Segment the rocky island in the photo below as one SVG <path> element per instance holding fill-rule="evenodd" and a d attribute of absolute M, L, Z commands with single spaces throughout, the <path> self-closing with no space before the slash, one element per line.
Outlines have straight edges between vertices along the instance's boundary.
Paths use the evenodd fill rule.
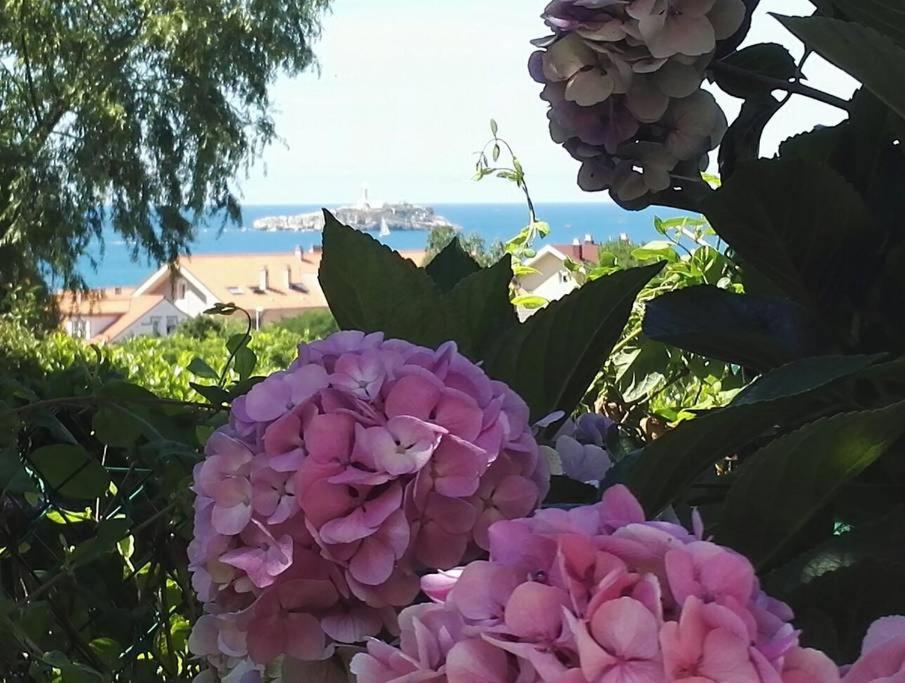
<path fill-rule="evenodd" d="M 363 231 L 378 231 L 384 235 L 394 230 L 404 231 L 421 230 L 428 231 L 434 228 L 448 226 L 456 228 L 451 222 L 435 213 L 433 209 L 414 205 L 408 203 L 371 205 L 366 200 L 355 206 L 338 208 L 332 211 L 340 222 Z M 323 215 L 320 211 L 295 215 L 266 217 L 253 221 L 253 228 L 268 231 L 322 231 L 325 223 Z"/>

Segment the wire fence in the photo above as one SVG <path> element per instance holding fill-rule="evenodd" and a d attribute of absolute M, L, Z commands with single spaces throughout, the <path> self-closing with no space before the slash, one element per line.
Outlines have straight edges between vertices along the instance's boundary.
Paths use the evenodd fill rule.
<path fill-rule="evenodd" d="M 31 410 L 29 401 L 0 414 L 16 419 L 12 434 L 0 443 L 0 640 L 0 681 L 59 681 L 63 683 L 90 681 L 190 681 L 200 669 L 187 650 L 190 628 L 199 611 L 192 594 L 186 551 L 192 532 L 190 478 L 199 456 L 199 415 L 188 407 L 135 401 L 137 387 L 127 387 L 121 400 L 61 402 Z"/>

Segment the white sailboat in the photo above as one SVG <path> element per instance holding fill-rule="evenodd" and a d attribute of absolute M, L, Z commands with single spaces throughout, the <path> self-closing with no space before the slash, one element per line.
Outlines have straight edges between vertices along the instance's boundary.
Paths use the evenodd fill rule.
<path fill-rule="evenodd" d="M 379 232 L 379 236 L 384 237 L 390 236 L 391 232 L 387 222 L 385 218 L 381 218 L 380 228 Z"/>

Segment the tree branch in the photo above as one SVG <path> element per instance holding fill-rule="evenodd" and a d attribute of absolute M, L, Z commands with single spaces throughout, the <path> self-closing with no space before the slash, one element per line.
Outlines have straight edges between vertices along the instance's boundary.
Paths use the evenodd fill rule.
<path fill-rule="evenodd" d="M 25 76 L 30 99 L 36 122 L 40 121 L 44 117 L 39 105 L 34 84 L 30 59 L 24 26 L 25 22 L 25 13 L 26 3 L 20 4 L 20 38 L 23 60 L 25 68 Z"/>

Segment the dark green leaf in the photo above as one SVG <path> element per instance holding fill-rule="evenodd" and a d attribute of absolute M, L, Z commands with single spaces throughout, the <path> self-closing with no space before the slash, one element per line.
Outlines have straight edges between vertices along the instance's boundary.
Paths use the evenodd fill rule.
<path fill-rule="evenodd" d="M 758 75 L 784 81 L 791 81 L 798 73 L 797 65 L 794 58 L 784 46 L 776 43 L 761 43 L 746 47 L 731 54 L 722 60 L 722 64 L 729 65 L 728 69 L 714 69 L 714 80 L 721 89 L 735 97 L 747 99 L 755 95 L 767 95 L 776 88 L 757 78 Z"/>
<path fill-rule="evenodd" d="M 868 557 L 856 564 L 823 574 L 786 597 L 796 614 L 796 626 L 803 627 L 802 646 L 822 649 L 838 662 L 853 662 L 859 655 L 862 641 L 869 625 L 879 617 L 905 613 L 905 591 L 899 589 L 905 582 L 905 565 L 890 563 Z"/>
<path fill-rule="evenodd" d="M 106 471 L 97 460 L 81 447 L 68 445 L 54 445 L 40 448 L 30 454 L 30 461 L 50 489 L 65 497 L 80 499 L 93 499 L 104 495 L 109 484 L 109 478 Z"/>
<path fill-rule="evenodd" d="M 893 39 L 901 45 L 905 45 L 905 8 L 900 0 L 832 0 L 833 4 L 849 18 L 879 31 Z"/>
<path fill-rule="evenodd" d="M 789 300 L 749 295 L 738 295 L 710 286 L 696 286 L 663 295 L 647 304 L 643 327 L 647 337 L 702 355 L 762 371 L 819 353 L 822 349 L 816 324 L 801 306 Z"/>
<path fill-rule="evenodd" d="M 528 403 L 535 421 L 559 409 L 570 413 L 581 399 L 618 339 L 628 319 L 638 293 L 662 268 L 662 263 L 642 268 L 624 270 L 588 283 L 560 300 L 553 302 L 533 315 L 524 323 L 512 328 L 498 339 L 486 357 L 485 368 L 489 375 L 507 383 Z"/>
<path fill-rule="evenodd" d="M 905 117 L 905 90 L 901 87 L 905 80 L 905 49 L 874 29 L 856 23 L 823 17 L 794 17 L 774 15 L 784 26 L 818 54 L 856 79 L 901 117 Z"/>
<path fill-rule="evenodd" d="M 430 262 L 425 269 L 438 288 L 444 292 L 452 290 L 461 280 L 481 270 L 480 266 L 474 258 L 464 250 L 458 237 L 454 237 Z"/>
<path fill-rule="evenodd" d="M 747 460 L 726 499 L 718 535 L 720 541 L 740 551 L 759 567 L 767 566 L 792 543 L 807 523 L 825 508 L 844 485 L 862 472 L 882 455 L 905 431 L 905 401 L 880 410 L 838 414 L 812 423 L 773 441 Z"/>
<path fill-rule="evenodd" d="M 411 262 L 364 233 L 339 223 L 329 212 L 325 211 L 326 224 L 323 232 L 324 255 L 320 266 L 319 279 L 333 315 L 341 328 L 370 332 L 383 331 L 388 338 L 400 338 L 428 346 L 434 346 L 451 338 L 443 311 L 443 298 L 428 274 Z"/>
<path fill-rule="evenodd" d="M 231 402 L 231 397 L 230 393 L 218 386 L 202 385 L 191 382 L 189 386 L 212 404 L 217 405 Z"/>
<path fill-rule="evenodd" d="M 189 364 L 187 368 L 190 372 L 199 377 L 206 379 L 217 380 L 219 375 L 207 362 L 196 356 Z"/>
<path fill-rule="evenodd" d="M 768 574 L 764 579 L 769 593 L 783 598 L 792 597 L 805 585 L 826 574 L 839 569 L 856 565 L 867 557 L 889 564 L 905 564 L 905 545 L 899 541 L 905 537 L 905 508 L 898 506 L 881 518 L 856 526 L 853 530 L 833 536 Z"/>
<path fill-rule="evenodd" d="M 456 340 L 460 341 L 462 352 L 479 361 L 495 339 L 518 324 L 518 319 L 509 297 L 509 289 L 513 276 L 510 255 L 506 256 L 489 268 L 479 270 L 459 282 L 448 295 L 447 304 Z"/>
<path fill-rule="evenodd" d="M 754 94 L 744 102 L 739 115 L 728 128 L 721 143 L 718 156 L 720 175 L 724 182 L 732 176 L 740 163 L 760 158 L 761 139 L 765 128 L 782 106 L 770 93 L 766 93 Z"/>
<path fill-rule="evenodd" d="M 874 356 L 826 356 L 803 360 L 777 369 L 765 375 L 743 392 L 727 407 L 709 412 L 679 426 L 648 445 L 641 453 L 631 472 L 629 484 L 649 513 L 658 512 L 682 495 L 697 476 L 750 442 L 781 418 L 795 419 L 814 407 L 821 390 L 872 365 L 878 358 Z"/>
<path fill-rule="evenodd" d="M 236 333 L 229 337 L 226 344 L 227 349 L 230 353 L 234 353 L 247 346 L 251 338 L 249 334 L 243 333 Z"/>
<path fill-rule="evenodd" d="M 96 437 L 104 443 L 110 446 L 123 448 L 133 445 L 144 432 L 144 425 L 141 420 L 135 418 L 131 412 L 109 406 L 100 408 L 95 414 L 92 422 Z"/>
<path fill-rule="evenodd" d="M 16 449 L 11 447 L 0 449 L 0 496 L 6 493 L 31 493 L 38 492 L 36 486 L 23 465 Z"/>
<path fill-rule="evenodd" d="M 862 270 L 871 266 L 866 255 L 873 249 L 869 216 L 860 196 L 843 178 L 826 167 L 797 158 L 773 160 L 761 160 L 743 165 L 724 185 L 704 202 L 704 211 L 717 233 L 730 245 L 745 264 L 750 264 L 784 291 L 787 295 L 808 307 L 816 306 L 841 316 L 853 288 L 863 275 Z"/>
<path fill-rule="evenodd" d="M 234 369 L 239 376 L 240 382 L 248 379 L 254 371 L 257 364 L 257 357 L 255 353 L 246 346 L 243 346 L 236 351 L 234 362 Z"/>

